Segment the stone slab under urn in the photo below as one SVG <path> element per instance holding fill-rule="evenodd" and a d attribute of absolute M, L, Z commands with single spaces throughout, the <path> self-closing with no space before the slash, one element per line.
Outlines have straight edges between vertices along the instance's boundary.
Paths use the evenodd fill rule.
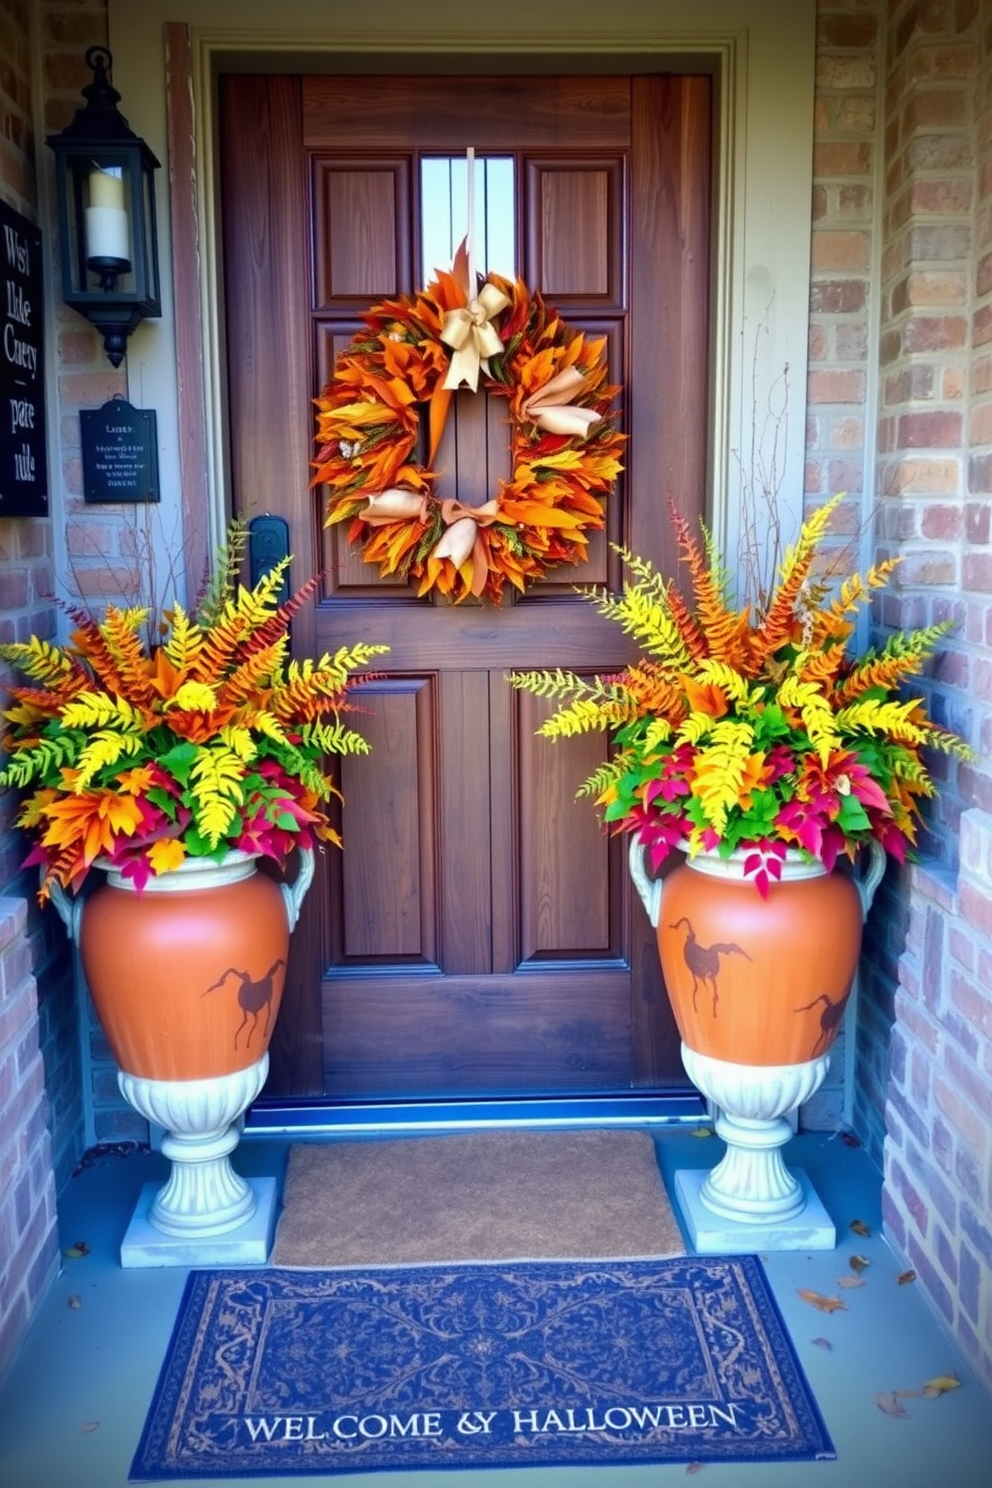
<path fill-rule="evenodd" d="M 161 1189 L 161 1183 L 151 1182 L 144 1185 L 121 1245 L 120 1258 L 123 1269 L 153 1268 L 171 1266 L 218 1266 L 263 1265 L 267 1262 L 273 1242 L 279 1202 L 278 1184 L 275 1178 L 264 1176 L 245 1180 L 254 1202 L 251 1214 L 235 1228 L 223 1234 L 186 1238 L 168 1234 L 152 1223 L 150 1215 Z"/>

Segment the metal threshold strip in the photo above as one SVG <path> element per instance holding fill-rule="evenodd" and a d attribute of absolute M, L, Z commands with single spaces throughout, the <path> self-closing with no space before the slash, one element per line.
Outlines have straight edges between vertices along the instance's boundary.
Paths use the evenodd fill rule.
<path fill-rule="evenodd" d="M 694 1088 L 592 1097 L 547 1097 L 357 1101 L 261 1099 L 247 1112 L 243 1138 L 308 1138 L 354 1134 L 429 1132 L 522 1126 L 549 1127 L 693 1124 L 707 1118 L 704 1100 Z"/>

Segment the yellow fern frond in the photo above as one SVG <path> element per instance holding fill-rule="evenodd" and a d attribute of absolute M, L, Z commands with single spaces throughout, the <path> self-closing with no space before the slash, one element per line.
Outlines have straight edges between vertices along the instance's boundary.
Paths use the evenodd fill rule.
<path fill-rule="evenodd" d="M 748 701 L 750 690 L 748 682 L 735 668 L 723 661 L 713 658 L 709 658 L 700 662 L 694 673 L 693 680 L 701 684 L 713 684 L 721 688 L 727 697 L 735 703 L 742 705 Z"/>
<path fill-rule="evenodd" d="M 596 597 L 596 607 L 601 615 L 620 624 L 626 633 L 632 635 L 649 655 L 657 658 L 671 670 L 683 670 L 692 664 L 693 657 L 672 617 L 666 602 L 659 599 L 653 587 L 635 584 L 626 586 L 621 596 L 601 595 Z"/>
<path fill-rule="evenodd" d="M 220 728 L 219 736 L 223 743 L 243 762 L 249 762 L 256 757 L 257 749 L 249 729 L 240 725 L 231 724 Z"/>
<path fill-rule="evenodd" d="M 223 745 L 213 745 L 200 747 L 190 772 L 191 792 L 195 803 L 194 812 L 198 828 L 212 847 L 216 847 L 233 822 L 239 805 L 243 803 L 243 790 L 244 764 L 234 751 Z"/>
<path fill-rule="evenodd" d="M 204 635 L 178 602 L 173 607 L 170 613 L 171 625 L 169 635 L 163 645 L 165 655 L 179 674 L 184 675 L 195 670 L 204 642 Z"/>
<path fill-rule="evenodd" d="M 256 711 L 246 710 L 243 716 L 246 726 L 250 726 L 251 730 L 268 738 L 275 742 L 284 744 L 288 742 L 286 733 L 279 721 L 266 708 L 260 708 Z"/>
<path fill-rule="evenodd" d="M 576 792 L 576 799 L 592 797 L 598 802 L 602 801 L 603 797 L 612 787 L 624 769 L 622 758 L 604 762 L 580 785 Z"/>
<path fill-rule="evenodd" d="M 690 784 L 691 793 L 699 800 L 706 819 L 715 830 L 721 834 L 725 831 L 729 811 L 738 804 L 754 740 L 754 731 L 746 722 L 724 718 L 713 727 L 709 744 L 697 757 L 694 768 L 694 777 Z"/>
<path fill-rule="evenodd" d="M 803 595 L 818 546 L 843 496 L 838 494 L 812 514 L 803 524 L 796 542 L 787 549 L 780 571 L 779 582 L 756 634 L 755 643 L 762 663 L 793 639 L 797 624 L 801 621 L 800 608 Z"/>
<path fill-rule="evenodd" d="M 302 731 L 305 742 L 314 742 L 326 754 L 344 755 L 367 754 L 371 747 L 362 735 L 338 723 L 330 724 L 318 720 L 306 725 Z"/>
<path fill-rule="evenodd" d="M 73 793 L 80 794 L 86 791 L 97 774 L 106 767 L 114 765 L 123 757 L 136 755 L 141 751 L 143 742 L 141 735 L 116 732 L 108 730 L 99 730 L 91 738 L 79 756 L 73 780 Z"/>
<path fill-rule="evenodd" d="M 515 672 L 508 675 L 506 679 L 512 687 L 518 690 L 525 690 L 540 698 L 558 700 L 580 693 L 586 689 L 586 684 L 575 674 L 558 668 L 553 671 L 548 670 Z"/>
<path fill-rule="evenodd" d="M 693 712 L 683 721 L 678 730 L 675 742 L 677 746 L 683 743 L 690 743 L 696 746 L 712 732 L 718 721 L 712 714 L 700 712 Z"/>
<path fill-rule="evenodd" d="M 670 724 L 665 719 L 654 719 L 649 723 L 644 736 L 644 749 L 648 754 L 670 740 L 673 732 Z"/>
<path fill-rule="evenodd" d="M 106 693 L 85 692 L 79 694 L 62 709 L 61 723 L 67 728 L 103 728 L 111 725 L 130 732 L 143 729 L 144 717 L 140 710 L 124 699 L 112 697 Z"/>
<path fill-rule="evenodd" d="M 826 764 L 832 751 L 841 745 L 839 716 L 835 715 L 829 702 L 815 683 L 801 681 L 798 675 L 787 677 L 778 690 L 777 701 L 784 710 L 799 712 L 803 725 L 822 763 Z"/>
<path fill-rule="evenodd" d="M 595 730 L 604 730 L 629 721 L 636 715 L 619 701 L 612 699 L 597 701 L 587 698 L 577 698 L 568 707 L 561 709 L 541 724 L 536 732 L 544 737 L 553 739 L 569 737 Z"/>
<path fill-rule="evenodd" d="M 0 645 L 0 656 L 26 675 L 53 691 L 61 691 L 61 684 L 75 676 L 82 678 L 83 674 L 73 661 L 54 645 L 33 635 L 27 642 L 11 642 Z"/>
<path fill-rule="evenodd" d="M 911 699 L 905 702 L 865 698 L 839 711 L 836 716 L 837 726 L 842 729 L 883 735 L 899 741 L 914 744 L 926 744 L 929 730 L 912 721 L 910 715 L 919 705 L 919 699 Z"/>

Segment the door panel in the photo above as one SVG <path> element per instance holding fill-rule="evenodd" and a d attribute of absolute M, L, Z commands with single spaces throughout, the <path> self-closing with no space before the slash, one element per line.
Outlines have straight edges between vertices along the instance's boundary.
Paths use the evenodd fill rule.
<path fill-rule="evenodd" d="M 230 359 L 232 471 L 239 510 L 278 510 L 290 520 L 297 582 L 316 567 L 323 571 L 322 597 L 293 636 L 300 649 L 327 650 L 358 639 L 388 643 L 387 675 L 358 694 L 372 755 L 342 762 L 344 855 L 328 855 L 298 931 L 268 1092 L 359 1099 L 611 1092 L 686 1084 L 650 929 L 630 892 L 621 842 L 609 838 L 575 788 L 602 757 L 600 734 L 551 744 L 533 734 L 548 706 L 507 687 L 507 669 L 562 666 L 590 673 L 620 667 L 631 653 L 623 637 L 574 591 L 575 583 L 619 583 L 619 563 L 608 542 L 627 542 L 659 563 L 672 562 L 664 507 L 669 486 L 690 513 L 701 508 L 705 488 L 710 84 L 703 78 L 605 76 L 584 78 L 225 78 L 222 95 L 225 260 Z M 557 573 L 496 609 L 469 602 L 455 607 L 379 577 L 349 546 L 342 528 L 322 531 L 320 494 L 308 490 L 312 402 L 371 301 L 418 288 L 420 153 L 464 154 L 467 143 L 479 154 L 512 154 L 515 163 L 518 273 L 575 327 L 605 338 L 627 444 L 624 470 L 586 564 Z M 463 391 L 455 396 L 436 462 L 437 494 L 480 505 L 510 473 L 506 399 Z"/>

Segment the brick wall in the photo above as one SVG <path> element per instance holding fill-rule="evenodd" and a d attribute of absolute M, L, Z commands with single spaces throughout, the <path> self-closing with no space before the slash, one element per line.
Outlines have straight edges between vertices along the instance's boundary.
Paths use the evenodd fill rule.
<path fill-rule="evenodd" d="M 52 912 L 42 913 L 34 902 L 35 877 L 20 871 L 27 844 L 12 826 L 15 804 L 10 792 L 0 794 L 0 1034 L 0 1319 L 0 1370 L 6 1364 L 57 1264 L 54 1191 L 66 1181 L 84 1146 L 83 1100 L 72 958 L 62 926 Z M 35 127 L 33 48 L 43 46 L 47 14 L 24 0 L 8 0 L 0 12 L 0 197 L 34 222 L 38 221 L 39 144 Z M 59 624 L 56 537 L 62 507 L 58 462 L 50 462 L 50 519 L 0 518 L 0 641 L 55 636 Z M 75 7 L 73 12 L 92 28 L 105 7 Z M 50 450 L 57 449 L 62 429 L 51 427 L 57 411 L 48 408 Z"/>
<path fill-rule="evenodd" d="M 147 510 L 107 505 L 87 506 L 83 498 L 79 410 L 97 407 L 115 394 L 127 395 L 125 373 L 110 366 L 98 333 L 56 296 L 56 356 L 60 418 L 59 497 L 65 532 L 65 553 L 61 592 L 101 615 L 106 601 L 128 604 L 140 603 L 146 592 L 149 543 L 146 538 Z M 83 0 L 74 4 L 42 0 L 43 111 L 45 135 L 63 130 L 82 103 L 81 91 L 93 78 L 83 58 L 90 45 L 107 45 L 106 0 Z M 116 1068 L 89 1003 L 85 1008 L 91 1083 L 92 1139 L 96 1141 L 147 1140 L 147 1124 L 123 1100 L 116 1086 Z M 53 173 L 51 152 L 45 148 L 38 162 L 38 170 Z"/>
<path fill-rule="evenodd" d="M 866 565 L 863 509 L 871 501 L 874 431 L 868 420 L 873 367 L 877 359 L 877 309 L 872 286 L 877 128 L 879 5 L 820 0 L 817 19 L 809 341 L 806 393 L 806 445 L 805 496 L 807 507 L 816 506 L 837 492 L 847 492 L 847 499 L 834 521 L 835 545 L 830 565 L 843 574 Z M 838 1129 L 845 1121 L 847 1045 L 855 1036 L 852 1017 L 872 1016 L 872 1005 L 859 995 L 833 1048 L 830 1070 L 821 1090 L 802 1110 L 801 1123 L 807 1129 Z M 867 1122 L 869 1143 L 880 1156 L 882 1096 L 868 1110 L 877 1114 L 874 1137 Z M 885 1028 L 874 1042 L 884 1053 L 888 1036 Z"/>
<path fill-rule="evenodd" d="M 39 1047 L 36 987 L 30 969 L 25 901 L 0 897 L 0 1378 L 16 1352 L 33 1312 L 58 1270 L 59 1257 L 45 1071 Z"/>
<path fill-rule="evenodd" d="M 925 843 L 929 862 L 894 875 L 886 903 L 892 914 L 871 969 L 880 1013 L 894 1016 L 888 1082 L 871 1093 L 886 1093 L 883 1209 L 888 1233 L 914 1266 L 929 1296 L 985 1378 L 992 1385 L 992 739 L 992 114 L 992 0 L 890 4 L 886 18 L 884 249 L 882 271 L 878 510 L 878 546 L 905 555 L 896 585 L 880 606 L 885 623 L 920 625 L 951 619 L 956 627 L 925 685 L 934 716 L 964 734 L 979 752 L 975 764 L 939 767 L 940 785 Z"/>

